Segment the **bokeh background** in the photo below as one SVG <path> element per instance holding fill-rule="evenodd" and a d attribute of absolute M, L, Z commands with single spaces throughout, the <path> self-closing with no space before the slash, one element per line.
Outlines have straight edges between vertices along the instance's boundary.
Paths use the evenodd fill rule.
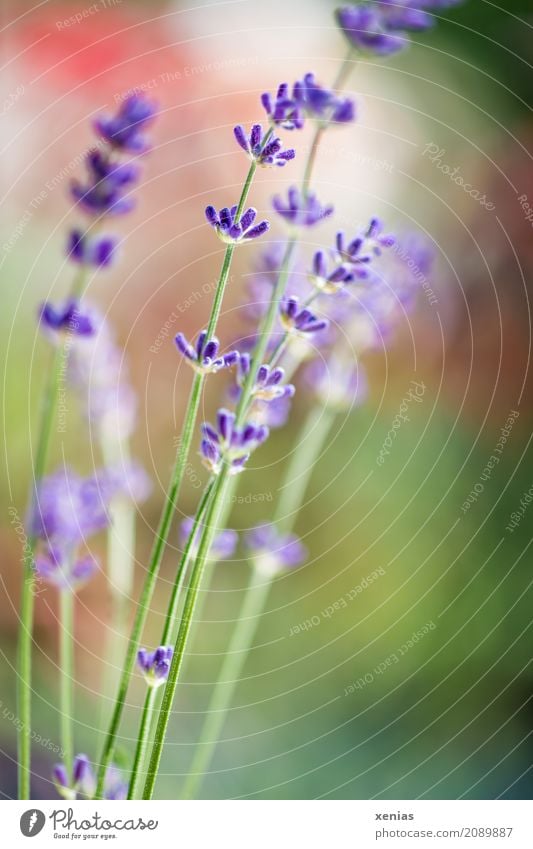
<path fill-rule="evenodd" d="M 387 348 L 367 358 L 372 390 L 366 406 L 341 420 L 314 473 L 298 529 L 311 553 L 307 566 L 277 581 L 202 794 L 210 798 L 529 798 L 532 789 L 531 506 L 513 533 L 505 529 L 533 482 L 531 443 L 530 306 L 533 228 L 517 198 L 526 194 L 533 205 L 531 0 L 509 0 L 505 5 L 473 0 L 447 13 L 434 32 L 416 39 L 411 50 L 389 62 L 361 61 L 346 86 L 358 98 L 358 123 L 329 135 L 318 158 L 315 184 L 323 200 L 334 202 L 344 229 L 377 212 L 394 231 L 422 229 L 438 252 L 430 283 L 438 303 L 423 296 Z M 262 120 L 258 94 L 313 69 L 323 82 L 331 81 L 345 46 L 326 0 L 208 2 L 103 2 L 81 22 L 66 28 L 60 23 L 84 8 L 83 2 L 15 2 L 2 5 L 1 291 L 2 411 L 5 474 L 1 482 L 0 793 L 15 796 L 15 659 L 21 547 L 8 510 L 24 515 L 40 393 L 50 352 L 35 328 L 38 302 L 66 294 L 71 272 L 64 258 L 65 229 L 73 221 L 67 182 L 81 172 L 78 155 L 91 143 L 89 117 L 102 108 L 112 109 L 126 90 L 141 86 L 161 104 L 153 152 L 145 161 L 138 210 L 120 223 L 122 262 L 90 282 L 89 293 L 116 328 L 141 405 L 133 449 L 153 478 L 154 490 L 139 514 L 136 585 L 138 593 L 166 486 L 190 378 L 179 366 L 171 334 L 156 354 L 149 351 L 170 313 L 216 279 L 223 249 L 203 222 L 204 205 L 228 203 L 239 191 L 247 163 L 231 137 L 234 124 Z M 240 557 L 217 567 L 198 622 L 171 723 L 158 791 L 163 798 L 177 798 L 248 574 Z M 76 749 L 97 756 L 96 726 L 108 706 L 101 696 L 103 669 L 119 668 L 119 657 L 102 657 L 111 606 L 103 574 L 81 591 L 77 606 L 77 684 Z M 308 404 L 302 391 L 288 427 L 274 435 L 240 483 L 244 502 L 235 504 L 230 524 L 240 531 L 267 517 Z M 44 738 L 58 741 L 57 598 L 50 590 L 38 595 L 35 638 L 35 727 Z M 68 432 L 54 439 L 54 463 L 70 457 L 81 472 L 97 462 L 83 417 L 72 402 Z M 221 327 L 225 340 L 243 329 L 236 312 L 254 263 L 255 247 L 238 251 Z M 424 403 L 413 405 L 385 464 L 377 468 L 376 457 L 412 379 L 425 383 Z M 163 568 L 145 641 L 157 643 L 178 547 L 176 531 Z M 271 195 L 294 180 L 302 161 L 280 173 L 263 172 L 253 188 L 253 204 L 268 215 Z M 481 476 L 512 410 L 519 413 L 500 461 L 468 513 L 460 509 Z M 495 206 L 490 211 L 464 192 L 423 153 L 430 144 Z M 54 753 L 35 745 L 33 791 L 35 797 L 54 798 L 49 776 Z M 429 622 L 435 625 L 380 676 L 346 696 L 348 685 L 376 669 Z M 121 742 L 126 758 L 136 731 L 144 686 L 138 680 L 132 688 Z M 201 295 L 182 314 L 179 327 L 190 337 L 204 325 L 210 298 Z M 333 616 L 324 612 L 376 569 L 380 578 Z M 193 513 L 199 490 L 190 484 L 183 492 L 179 511 Z M 335 230 L 335 221 L 313 234 L 311 245 L 327 244 Z M 321 624 L 290 637 L 292 627 L 315 616 Z M 206 415 L 218 405 L 212 386 L 204 401 Z M 304 152 L 309 133 L 289 138 Z M 95 551 L 105 556 L 105 540 L 95 540 Z M 4 249 L 22 220 L 21 234 Z"/>

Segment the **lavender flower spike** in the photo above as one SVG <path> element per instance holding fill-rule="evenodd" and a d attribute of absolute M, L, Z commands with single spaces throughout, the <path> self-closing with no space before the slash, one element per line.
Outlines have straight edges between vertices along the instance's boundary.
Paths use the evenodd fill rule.
<path fill-rule="evenodd" d="M 224 207 L 218 214 L 214 207 L 210 205 L 206 208 L 205 212 L 208 223 L 216 230 L 217 234 L 222 241 L 227 244 L 237 244 L 243 241 L 248 241 L 256 238 L 264 234 L 269 228 L 269 223 L 265 220 L 254 226 L 254 222 L 256 218 L 257 212 L 254 208 L 250 208 L 244 212 L 238 223 L 236 220 L 237 205 L 230 208 Z"/>
<path fill-rule="evenodd" d="M 295 388 L 292 384 L 283 384 L 284 373 L 284 369 L 280 367 L 272 369 L 268 364 L 264 364 L 259 367 L 254 387 L 251 392 L 256 399 L 269 402 L 283 398 L 290 398 L 294 396 Z M 250 370 L 250 355 L 246 353 L 240 356 L 238 367 L 238 383 L 243 386 Z"/>
<path fill-rule="evenodd" d="M 44 554 L 40 554 L 35 557 L 35 571 L 40 578 L 60 590 L 69 591 L 74 591 L 87 582 L 93 575 L 99 566 L 94 558 L 89 556 L 77 559 L 72 562 L 70 558 L 65 556 L 64 552 L 58 546 L 50 546 Z"/>
<path fill-rule="evenodd" d="M 295 187 L 291 187 L 288 191 L 288 200 L 284 201 L 278 196 L 274 197 L 273 202 L 274 209 L 291 225 L 296 226 L 311 227 L 330 216 L 333 212 L 334 208 L 332 205 L 322 206 L 314 193 L 301 194 L 299 190 Z"/>
<path fill-rule="evenodd" d="M 133 154 L 141 154 L 149 150 L 150 146 L 144 134 L 145 129 L 154 117 L 156 110 L 156 105 L 141 95 L 134 94 L 121 103 L 118 113 L 114 116 L 99 116 L 94 123 L 95 128 L 99 135 L 103 138 L 115 149 Z"/>
<path fill-rule="evenodd" d="M 282 534 L 274 524 L 264 522 L 259 525 L 245 535 L 244 543 L 253 565 L 265 578 L 272 578 L 285 570 L 294 568 L 302 564 L 307 556 L 307 551 L 297 536 L 293 534 Z"/>
<path fill-rule="evenodd" d="M 71 184 L 71 194 L 74 199 L 86 213 L 96 216 L 107 214 L 117 215 L 126 213 L 132 210 L 135 202 L 129 197 L 124 197 L 124 191 L 138 179 L 138 169 L 133 163 L 126 163 L 118 164 L 110 159 L 102 152 L 98 150 L 93 150 L 86 156 L 86 164 L 88 172 L 88 182 L 84 185 L 75 180 Z"/>
<path fill-rule="evenodd" d="M 48 302 L 43 303 L 40 308 L 40 321 L 43 327 L 55 333 L 65 332 L 80 336 L 92 336 L 95 332 L 95 327 L 91 317 L 80 312 L 78 304 L 76 300 L 68 299 L 63 306 L 57 308 Z"/>
<path fill-rule="evenodd" d="M 386 18 L 376 5 L 352 5 L 339 8 L 336 12 L 337 21 L 341 29 L 352 46 L 358 50 L 371 55 L 386 57 L 398 52 L 405 48 L 409 45 L 409 38 L 405 33 L 399 32 L 388 26 Z"/>
<path fill-rule="evenodd" d="M 106 267 L 111 264 L 116 247 L 116 240 L 109 236 L 103 236 L 91 238 L 78 229 L 73 229 L 69 235 L 67 255 L 74 262 L 100 268 Z"/>
<path fill-rule="evenodd" d="M 181 354 L 196 372 L 203 374 L 215 373 L 225 368 L 233 366 L 238 362 L 239 354 L 236 350 L 227 354 L 219 356 L 219 349 L 220 345 L 219 340 L 215 337 L 207 339 L 207 331 L 203 330 L 199 335 L 194 347 L 188 342 L 183 333 L 178 333 L 175 338 L 176 345 Z"/>
<path fill-rule="evenodd" d="M 137 656 L 137 663 L 143 674 L 147 683 L 150 687 L 157 688 L 166 682 L 170 668 L 174 649 L 170 646 L 160 646 L 153 652 L 149 652 L 143 648 L 139 649 Z"/>
<path fill-rule="evenodd" d="M 239 125 L 234 128 L 234 134 L 238 143 L 247 154 L 250 160 L 264 167 L 275 166 L 283 167 L 289 161 L 295 158 L 295 149 L 282 150 L 282 141 L 277 137 L 273 137 L 265 143 L 265 133 L 263 133 L 261 125 L 257 124 L 253 126 L 249 136 L 247 136 L 243 127 Z"/>
<path fill-rule="evenodd" d="M 261 98 L 262 104 L 272 124 L 279 127 L 289 130 L 300 129 L 304 126 L 304 118 L 301 105 L 294 97 L 289 95 L 289 87 L 287 83 L 282 83 L 278 88 L 275 99 L 268 93 L 264 93 Z"/>
<path fill-rule="evenodd" d="M 230 474 L 236 474 L 242 471 L 251 453 L 268 438 L 269 430 L 267 426 L 254 424 L 250 422 L 238 428 L 235 423 L 235 414 L 225 409 L 219 409 L 217 416 L 217 424 L 215 428 L 209 423 L 202 424 L 202 431 L 201 454 L 204 464 L 213 474 L 219 474 L 225 461 L 230 465 Z"/>
<path fill-rule="evenodd" d="M 69 778 L 67 769 L 63 763 L 56 763 L 52 769 L 52 776 L 54 784 L 59 794 L 67 800 L 71 801 L 76 799 L 79 791 L 84 792 L 86 782 L 91 779 L 91 775 L 92 771 L 89 759 L 86 754 L 79 754 L 74 758 L 72 774 L 72 782 Z"/>
<path fill-rule="evenodd" d="M 319 291 L 325 294 L 335 294 L 344 288 L 346 284 L 350 283 L 354 280 L 355 272 L 348 269 L 342 264 L 334 267 L 332 271 L 329 271 L 326 256 L 323 251 L 318 251 L 314 254 L 312 270 L 309 276 L 309 280 Z"/>
<path fill-rule="evenodd" d="M 329 325 L 327 319 L 318 319 L 307 307 L 300 310 L 298 299 L 294 297 L 290 297 L 280 306 L 280 317 L 282 324 L 286 330 L 303 336 L 323 330 Z"/>
<path fill-rule="evenodd" d="M 307 73 L 302 82 L 296 84 L 295 88 L 296 98 L 308 116 L 314 119 L 324 126 L 332 124 L 344 124 L 352 122 L 355 117 L 355 104 L 351 99 L 338 97 L 334 91 L 325 88 L 317 83 L 313 73 Z"/>

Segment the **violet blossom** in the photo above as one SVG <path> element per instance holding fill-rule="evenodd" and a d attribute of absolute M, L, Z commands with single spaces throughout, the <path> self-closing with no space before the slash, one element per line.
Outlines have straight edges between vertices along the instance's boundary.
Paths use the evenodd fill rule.
<path fill-rule="evenodd" d="M 334 212 L 334 207 L 331 205 L 322 206 L 315 194 L 311 192 L 305 193 L 301 193 L 299 189 L 295 187 L 291 187 L 288 191 L 287 201 L 276 195 L 273 200 L 273 206 L 276 212 L 289 224 L 293 226 L 311 227 L 329 217 Z"/>
<path fill-rule="evenodd" d="M 168 677 L 173 654 L 173 650 L 172 646 L 159 646 L 154 652 L 150 652 L 143 648 L 140 648 L 137 653 L 137 663 L 149 687 L 156 688 L 164 684 Z"/>
<path fill-rule="evenodd" d="M 286 570 L 296 568 L 304 562 L 307 556 L 307 551 L 298 536 L 292 533 L 281 533 L 274 523 L 264 522 L 251 530 L 244 536 L 244 544 L 249 558 L 255 569 L 266 578 L 272 578 Z"/>
<path fill-rule="evenodd" d="M 251 207 L 244 212 L 238 222 L 236 219 L 237 205 L 230 208 L 226 207 L 217 212 L 215 208 L 211 205 L 206 208 L 205 213 L 207 221 L 215 230 L 219 238 L 226 244 L 237 244 L 244 241 L 250 241 L 263 235 L 269 228 L 269 222 L 265 220 L 254 226 L 257 210 Z"/>
<path fill-rule="evenodd" d="M 261 125 L 254 124 L 248 137 L 243 127 L 239 125 L 234 128 L 234 134 L 237 141 L 240 146 L 247 154 L 250 160 L 264 167 L 275 166 L 283 167 L 290 161 L 295 158 L 295 153 L 294 149 L 282 150 L 283 143 L 278 137 L 273 136 L 266 140 L 266 134 L 263 133 Z"/>
<path fill-rule="evenodd" d="M 208 554 L 208 559 L 215 562 L 226 559 L 230 559 L 233 555 L 237 546 L 238 538 L 237 532 L 231 529 L 225 529 L 215 534 L 213 541 Z M 185 517 L 181 523 L 180 528 L 180 544 L 184 548 L 188 542 L 190 535 L 193 531 L 194 521 L 194 517 Z M 197 554 L 200 537 L 204 527 L 200 525 L 197 530 L 196 539 L 192 542 L 190 552 L 192 558 Z"/>
<path fill-rule="evenodd" d="M 178 333 L 175 338 L 175 342 L 178 349 L 186 361 L 197 372 L 203 374 L 215 373 L 225 368 L 231 367 L 237 363 L 239 356 L 238 351 L 233 351 L 223 355 L 219 355 L 220 344 L 217 337 L 208 338 L 206 329 L 200 333 L 194 346 L 188 342 L 183 333 Z"/>
<path fill-rule="evenodd" d="M 268 93 L 264 93 L 261 97 L 261 102 L 271 123 L 275 126 L 288 130 L 301 129 L 304 125 L 304 116 L 301 104 L 295 95 L 297 91 L 291 95 L 289 91 L 289 87 L 287 83 L 283 83 L 279 85 L 275 98 Z"/>
<path fill-rule="evenodd" d="M 249 422 L 237 427 L 235 414 L 225 409 L 220 409 L 217 414 L 216 427 L 206 422 L 202 426 L 201 454 L 204 464 L 215 475 L 220 473 L 224 462 L 228 463 L 230 474 L 236 474 L 242 472 L 252 452 L 268 438 L 269 432 L 268 427 L 264 425 L 259 425 Z"/>

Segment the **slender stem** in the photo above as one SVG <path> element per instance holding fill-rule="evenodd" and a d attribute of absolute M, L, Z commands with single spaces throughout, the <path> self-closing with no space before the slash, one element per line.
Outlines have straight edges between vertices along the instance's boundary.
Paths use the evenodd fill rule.
<path fill-rule="evenodd" d="M 141 634 L 144 626 L 171 525 L 188 458 L 199 408 L 204 380 L 204 375 L 196 374 L 194 379 L 184 424 L 181 441 L 177 453 L 170 486 L 165 502 L 140 599 L 127 648 L 117 694 L 107 735 L 105 740 L 98 773 L 96 798 L 101 798 L 103 790 L 106 771 L 113 753 L 115 740 L 123 713 L 129 683 Z M 235 246 L 227 245 L 207 328 L 208 336 L 212 336 L 216 328 L 228 279 Z M 257 166 L 255 160 L 250 166 L 241 194 L 237 211 L 239 215 L 244 208 Z"/>
<path fill-rule="evenodd" d="M 218 677 L 209 702 L 207 713 L 183 790 L 182 799 L 194 799 L 199 786 L 211 760 L 222 730 L 227 712 L 231 703 L 244 663 L 248 649 L 252 645 L 260 617 L 263 611 L 270 588 L 271 581 L 263 576 L 256 570 L 252 570 L 249 584 L 239 611 L 231 639 L 220 668 Z"/>
<path fill-rule="evenodd" d="M 194 799 L 209 767 L 223 728 L 226 716 L 256 634 L 257 629 L 273 581 L 261 575 L 253 568 L 237 618 L 237 623 L 206 711 L 206 716 L 196 746 L 195 753 L 183 791 L 183 798 Z M 334 426 L 335 413 L 315 406 L 310 411 L 295 442 L 296 446 L 284 476 L 284 482 L 273 520 L 284 534 L 291 531 L 303 502 L 314 466 Z"/>
<path fill-rule="evenodd" d="M 196 541 L 200 524 L 204 516 L 213 486 L 213 481 L 209 481 L 200 502 L 194 524 L 181 557 L 166 617 L 160 645 L 167 645 L 171 636 L 178 612 L 179 600 L 188 563 Z M 143 771 L 146 751 L 152 724 L 153 707 L 155 703 L 154 688 L 148 688 L 140 726 L 130 781 L 128 799 L 136 799 L 136 792 L 140 775 Z"/>
<path fill-rule="evenodd" d="M 142 774 L 147 745 L 149 737 L 153 714 L 158 692 L 155 687 L 149 687 L 145 698 L 139 730 L 139 735 L 134 758 L 128 793 L 128 800 L 133 800 L 137 798 L 137 790 L 140 777 Z"/>
<path fill-rule="evenodd" d="M 302 182 L 302 192 L 304 196 L 308 196 L 311 178 L 322 136 L 325 129 L 324 125 L 319 125 L 315 131 L 306 165 Z"/>
<path fill-rule="evenodd" d="M 346 83 L 353 69 L 356 55 L 356 49 L 350 46 L 344 59 L 340 65 L 338 72 L 332 85 L 332 88 L 337 91 L 341 90 Z"/>
<path fill-rule="evenodd" d="M 71 588 L 67 588 L 60 591 L 60 619 L 59 623 L 60 637 L 60 672 L 61 676 L 60 695 L 61 727 L 61 738 L 64 755 L 64 762 L 68 775 L 72 779 L 72 768 L 74 752 L 73 739 L 73 707 L 74 671 L 74 594 Z"/>
<path fill-rule="evenodd" d="M 210 547 L 216 530 L 218 515 L 222 505 L 229 474 L 229 467 L 225 464 L 215 481 L 197 556 L 192 570 L 181 619 L 168 678 L 159 712 L 157 725 L 142 798 L 151 800 L 154 788 L 178 679 L 191 626 L 201 581 Z"/>

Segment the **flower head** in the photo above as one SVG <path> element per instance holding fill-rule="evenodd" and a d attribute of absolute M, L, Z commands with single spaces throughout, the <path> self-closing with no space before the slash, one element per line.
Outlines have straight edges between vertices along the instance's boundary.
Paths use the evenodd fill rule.
<path fill-rule="evenodd" d="M 229 529 L 224 529 L 215 535 L 209 551 L 209 559 L 216 562 L 222 560 L 231 558 L 235 551 L 238 540 L 238 535 L 236 531 Z M 187 517 L 181 522 L 180 529 L 180 542 L 183 548 L 187 544 L 194 525 L 194 519 L 191 517 Z M 198 527 L 196 539 L 193 542 L 191 548 L 191 557 L 197 553 L 202 527 Z"/>
<path fill-rule="evenodd" d="M 351 241 L 347 243 L 342 232 L 337 233 L 336 240 L 336 250 L 339 260 L 352 268 L 370 262 L 373 257 L 381 255 L 383 250 L 394 246 L 396 240 L 394 236 L 383 232 L 384 228 L 383 222 L 379 218 L 373 217 L 365 230 Z"/>
<path fill-rule="evenodd" d="M 325 329 L 328 325 L 327 319 L 319 319 L 307 308 L 300 309 L 298 298 L 291 297 L 281 304 L 280 311 L 280 318 L 283 326 L 287 331 L 302 335 L 312 334 Z"/>
<path fill-rule="evenodd" d="M 137 655 L 137 663 L 144 676 L 146 681 L 149 686 L 155 688 L 160 686 L 166 682 L 170 668 L 173 655 L 173 648 L 170 646 L 160 646 L 154 652 L 150 652 L 143 648 L 139 649 Z"/>
<path fill-rule="evenodd" d="M 67 254 L 69 259 L 77 263 L 100 268 L 109 266 L 111 264 L 116 247 L 116 240 L 109 236 L 90 237 L 82 232 L 80 229 L 73 229 L 69 234 Z"/>
<path fill-rule="evenodd" d="M 112 116 L 104 115 L 97 118 L 94 123 L 97 133 L 115 149 L 133 154 L 141 154 L 146 152 L 150 147 L 145 134 L 146 129 L 153 119 L 156 111 L 156 105 L 145 97 L 137 94 L 133 94 L 122 102 L 116 115 Z"/>
<path fill-rule="evenodd" d="M 297 567 L 303 563 L 307 556 L 307 552 L 300 539 L 294 534 L 284 534 L 272 523 L 262 523 L 250 531 L 245 535 L 244 542 L 248 555 L 256 569 L 267 578 L 271 578 L 285 570 Z"/>
<path fill-rule="evenodd" d="M 282 83 L 278 88 L 276 96 L 272 97 L 269 93 L 264 93 L 261 98 L 262 104 L 272 124 L 288 130 L 301 129 L 304 125 L 304 118 L 302 108 L 295 96 L 290 94 L 288 83 Z"/>
<path fill-rule="evenodd" d="M 375 5 L 355 5 L 340 7 L 336 12 L 337 22 L 352 46 L 359 50 L 367 53 L 385 57 L 398 52 L 408 46 L 408 38 L 387 25 L 386 19 L 380 12 L 379 8 Z"/>
<path fill-rule="evenodd" d="M 44 581 L 61 590 L 76 590 L 90 579 L 98 568 L 97 562 L 90 556 L 74 559 L 67 557 L 61 549 L 53 546 L 45 549 L 45 553 L 37 555 L 35 559 L 35 569 L 38 576 Z"/>
<path fill-rule="evenodd" d="M 355 117 L 355 104 L 350 98 L 340 97 L 333 91 L 326 88 L 317 83 L 313 73 L 308 73 L 295 87 L 296 98 L 307 115 L 326 127 L 332 124 L 344 124 L 352 122 Z"/>
<path fill-rule="evenodd" d="M 251 453 L 268 438 L 269 432 L 268 427 L 249 422 L 241 426 L 236 426 L 236 415 L 225 409 L 219 409 L 217 416 L 216 428 L 207 422 L 202 425 L 202 431 L 201 454 L 205 465 L 213 474 L 217 474 L 221 471 L 223 462 L 226 461 L 230 465 L 230 474 L 236 474 L 242 471 Z"/>
<path fill-rule="evenodd" d="M 275 210 L 281 216 L 291 225 L 296 226 L 311 227 L 325 219 L 332 214 L 334 209 L 332 205 L 322 206 L 314 193 L 303 194 L 295 187 L 291 187 L 288 191 L 288 198 L 286 202 L 278 196 L 274 197 L 273 204 Z"/>
<path fill-rule="evenodd" d="M 244 128 L 240 125 L 234 128 L 234 134 L 237 141 L 241 147 L 248 155 L 251 160 L 264 167 L 273 166 L 285 166 L 287 162 L 295 158 L 295 149 L 282 150 L 283 143 L 280 139 L 274 136 L 265 141 L 266 134 L 264 134 L 261 125 L 257 124 L 252 127 L 249 137 L 247 136 Z"/>
<path fill-rule="evenodd" d="M 252 394 L 255 399 L 268 402 L 285 398 L 292 398 L 295 392 L 295 387 L 291 384 L 283 384 L 284 373 L 284 369 L 280 367 L 274 368 L 267 364 L 262 364 L 257 371 L 255 383 L 252 389 Z M 237 376 L 239 385 L 243 387 L 250 370 L 250 356 L 248 353 L 240 354 Z"/>
<path fill-rule="evenodd" d="M 269 223 L 265 220 L 254 226 L 257 212 L 254 208 L 250 208 L 245 211 L 238 221 L 236 220 L 237 206 L 223 208 L 218 214 L 214 207 L 210 205 L 207 207 L 205 212 L 208 223 L 215 229 L 220 239 L 226 244 L 237 243 L 254 239 L 264 234 L 269 228 Z"/>
<path fill-rule="evenodd" d="M 49 302 L 43 303 L 40 308 L 40 322 L 46 329 L 55 333 L 64 332 L 80 336 L 89 336 L 93 335 L 95 331 L 95 327 L 90 315 L 81 312 L 77 301 L 73 299 L 69 299 L 61 307 L 55 307 Z"/>
<path fill-rule="evenodd" d="M 87 756 L 79 753 L 74 759 L 71 779 L 65 765 L 61 762 L 53 766 L 52 773 L 52 779 L 59 794 L 68 801 L 76 800 L 79 794 L 89 797 L 93 797 L 96 789 L 96 778 L 91 764 Z M 115 764 L 110 764 L 106 771 L 103 798 L 107 800 L 122 800 L 126 798 L 127 792 L 127 785 L 122 776 L 121 772 Z"/>
<path fill-rule="evenodd" d="M 206 330 L 200 333 L 194 346 L 188 342 L 183 333 L 178 333 L 175 338 L 175 342 L 178 349 L 182 355 L 195 371 L 204 374 L 214 373 L 224 368 L 230 367 L 237 363 L 239 356 L 238 351 L 233 351 L 223 355 L 219 355 L 220 342 L 216 337 L 208 338 Z"/>
<path fill-rule="evenodd" d="M 355 272 L 351 269 L 346 268 L 343 264 L 334 266 L 332 270 L 329 269 L 326 254 L 322 251 L 318 251 L 314 254 L 313 261 L 312 270 L 309 276 L 310 282 L 321 292 L 325 294 L 334 294 L 341 290 L 345 285 L 352 282 L 356 275 L 362 274 L 359 270 Z"/>
<path fill-rule="evenodd" d="M 94 150 L 87 153 L 86 162 L 88 174 L 88 183 L 82 184 L 74 179 L 71 184 L 71 194 L 74 199 L 87 214 L 98 216 L 105 214 L 112 215 L 126 214 L 134 207 L 134 199 L 128 196 L 124 196 L 124 192 L 138 179 L 139 172 L 137 167 L 132 163 L 115 163 L 100 150 Z"/>
<path fill-rule="evenodd" d="M 436 20 L 431 10 L 443 10 L 459 4 L 462 0 L 377 0 L 377 6 L 387 25 L 391 30 L 424 31 L 434 26 Z"/>

